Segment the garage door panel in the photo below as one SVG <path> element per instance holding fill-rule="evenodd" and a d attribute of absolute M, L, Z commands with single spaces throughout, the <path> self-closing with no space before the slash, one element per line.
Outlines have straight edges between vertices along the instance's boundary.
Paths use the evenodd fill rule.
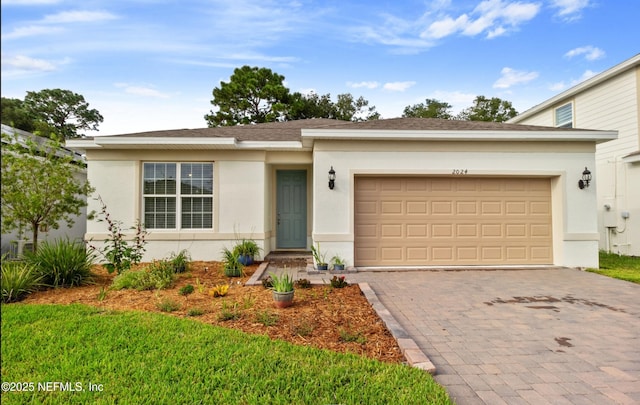
<path fill-rule="evenodd" d="M 551 264 L 552 259 L 551 195 L 549 179 L 494 178 L 356 177 L 355 186 L 355 262 L 357 266 L 496 264 Z"/>

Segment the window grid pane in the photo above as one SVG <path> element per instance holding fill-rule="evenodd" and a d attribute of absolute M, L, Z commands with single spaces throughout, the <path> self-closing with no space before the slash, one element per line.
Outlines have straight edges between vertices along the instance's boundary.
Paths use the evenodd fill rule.
<path fill-rule="evenodd" d="M 203 195 L 213 195 L 213 163 L 143 163 L 143 193 L 145 226 L 150 229 L 208 229 L 212 228 L 213 201 L 212 197 L 199 197 Z M 180 224 L 177 223 L 178 210 L 180 210 Z M 180 208 L 176 206 L 179 197 L 181 204 Z M 175 189 L 178 181 L 180 182 L 180 189 Z"/>

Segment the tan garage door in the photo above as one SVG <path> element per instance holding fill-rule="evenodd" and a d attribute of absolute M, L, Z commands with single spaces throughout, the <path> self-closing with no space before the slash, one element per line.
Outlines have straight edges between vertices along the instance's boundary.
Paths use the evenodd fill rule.
<path fill-rule="evenodd" d="M 432 265 L 492 265 L 521 264 L 552 264 L 552 240 L 550 179 L 544 178 L 404 177 L 372 177 L 363 176 L 355 178 L 355 266 Z"/>

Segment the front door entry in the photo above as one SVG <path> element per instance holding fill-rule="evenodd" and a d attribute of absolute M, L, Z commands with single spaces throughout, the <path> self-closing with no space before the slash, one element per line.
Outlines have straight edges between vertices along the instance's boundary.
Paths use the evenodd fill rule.
<path fill-rule="evenodd" d="M 280 249 L 302 249 L 306 248 L 307 238 L 307 191 L 306 185 L 307 181 L 307 174 L 306 170 L 278 170 L 276 173 L 277 192 L 276 233 L 276 247 Z"/>

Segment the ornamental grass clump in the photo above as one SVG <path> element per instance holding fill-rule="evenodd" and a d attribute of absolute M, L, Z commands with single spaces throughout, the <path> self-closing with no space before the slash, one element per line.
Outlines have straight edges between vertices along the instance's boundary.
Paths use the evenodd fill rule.
<path fill-rule="evenodd" d="M 27 295 L 35 291 L 42 286 L 42 277 L 37 270 L 35 266 L 25 262 L 11 262 L 2 257 L 0 285 L 2 297 L 2 302 L 6 303 L 18 301 L 22 299 Z"/>
<path fill-rule="evenodd" d="M 88 284 L 93 281 L 93 275 L 91 271 L 91 267 L 95 259 L 95 255 L 87 250 L 84 243 L 76 242 L 72 241 L 68 239 L 60 239 L 52 242 L 46 241 L 42 242 L 35 252 L 30 252 L 25 254 L 25 261 L 35 267 L 42 277 L 42 283 L 49 286 L 56 287 L 70 287 Z"/>
<path fill-rule="evenodd" d="M 174 279 L 174 269 L 171 263 L 166 261 L 155 261 L 140 270 L 130 270 L 122 273 L 114 278 L 111 288 L 115 290 L 127 289 L 146 290 L 163 289 L 171 286 Z"/>

